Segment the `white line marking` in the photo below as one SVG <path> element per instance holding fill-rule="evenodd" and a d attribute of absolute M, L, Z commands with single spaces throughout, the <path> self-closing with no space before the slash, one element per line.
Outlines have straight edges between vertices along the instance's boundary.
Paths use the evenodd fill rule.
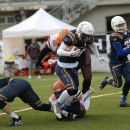
<path fill-rule="evenodd" d="M 27 108 L 25 109 L 19 110 L 17 111 L 13 111 L 16 113 L 29 110 L 34 109 L 32 108 Z M 0 113 L 0 115 L 5 115 L 7 113 Z"/>
<path fill-rule="evenodd" d="M 121 93 L 123 92 L 119 92 L 115 93 L 112 93 L 100 95 L 90 97 L 93 98 L 105 96 L 117 94 Z M 13 111 L 16 113 L 29 110 L 34 109 L 32 108 L 27 108 L 25 109 L 19 110 L 17 111 Z M 0 115 L 5 115 L 7 113 L 0 113 Z"/>
<path fill-rule="evenodd" d="M 119 92 L 115 93 L 106 94 L 94 96 L 90 97 L 93 98 L 105 96 L 117 94 L 121 93 L 123 92 Z"/>

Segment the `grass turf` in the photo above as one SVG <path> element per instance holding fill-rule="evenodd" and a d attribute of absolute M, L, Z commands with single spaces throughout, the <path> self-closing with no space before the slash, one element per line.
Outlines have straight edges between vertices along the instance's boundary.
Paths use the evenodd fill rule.
<path fill-rule="evenodd" d="M 104 95 L 105 94 L 115 93 L 115 94 L 108 95 L 99 97 L 93 97 L 91 100 L 90 107 L 86 114 L 87 115 L 83 118 L 77 119 L 73 121 L 69 121 L 65 120 L 61 121 L 57 121 L 53 113 L 37 111 L 35 110 L 30 110 L 22 112 L 16 113 L 20 116 L 22 116 L 22 119 L 24 123 L 23 125 L 14 127 L 6 127 L 6 125 L 10 122 L 11 118 L 10 116 L 6 115 L 0 115 L 0 129 L 3 130 L 9 130 L 7 129 L 14 130 L 18 129 L 21 130 L 42 130 L 40 129 L 49 130 L 67 130 L 65 129 L 74 130 L 85 130 L 83 129 L 92 130 L 121 130 L 121 129 L 125 130 L 129 129 L 129 120 L 130 116 L 129 112 L 129 108 L 121 108 L 118 106 L 120 101 L 121 93 L 117 93 L 122 91 L 122 88 L 115 88 L 111 86 L 108 85 L 102 90 L 99 89 L 100 84 L 106 75 L 110 77 L 112 77 L 110 73 L 93 73 L 93 77 L 91 85 L 94 88 L 95 92 L 92 96 Z M 13 77 L 15 78 L 19 78 L 24 79 L 29 81 L 32 86 L 32 87 L 37 94 L 38 94 L 40 98 L 44 103 L 48 103 L 48 99 L 52 94 L 52 85 L 53 85 L 55 81 L 59 80 L 58 76 L 56 75 L 43 75 L 41 79 L 37 79 L 37 77 L 33 75 L 31 79 L 30 79 L 26 76 Z M 9 105 L 14 111 L 23 109 L 28 108 L 30 108 L 30 106 L 26 104 L 23 103 L 19 98 L 15 98 L 15 100 L 13 103 L 9 103 Z M 82 83 L 83 79 L 82 74 L 79 74 L 79 89 L 82 90 Z M 128 101 L 126 102 L 130 102 L 129 96 L 128 97 Z M 0 78 L 6 78 L 1 76 Z M 1 110 L 0 113 L 4 113 Z"/>

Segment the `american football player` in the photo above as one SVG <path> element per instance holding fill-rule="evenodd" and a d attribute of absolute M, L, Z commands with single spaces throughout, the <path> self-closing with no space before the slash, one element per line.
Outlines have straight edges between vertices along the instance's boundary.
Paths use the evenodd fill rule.
<path fill-rule="evenodd" d="M 35 65 L 35 72 L 38 76 L 39 75 L 41 62 L 43 59 L 47 54 L 47 53 L 52 52 L 57 52 L 57 50 L 59 46 L 60 45 L 63 38 L 69 31 L 68 29 L 61 29 L 57 34 L 53 35 L 51 35 L 48 37 L 46 38 L 48 39 L 46 44 L 40 53 L 38 57 L 37 61 Z M 55 60 L 51 61 L 51 62 L 55 62 L 58 60 L 53 61 Z"/>
<path fill-rule="evenodd" d="M 51 111 L 51 112 L 53 111 L 51 105 L 49 104 L 42 103 L 42 102 L 38 96 L 33 90 L 30 84 L 26 80 L 15 78 L 16 79 L 9 78 L 5 78 L 0 80 L 0 109 L 12 117 L 12 118 L 11 122 L 6 126 L 15 126 L 22 125 L 23 123 L 22 118 L 21 120 L 21 116 L 17 116 L 13 111 L 8 105 L 5 101 L 9 102 L 13 102 L 15 97 L 19 97 L 24 103 L 28 103 L 33 109 L 43 111 Z"/>
<path fill-rule="evenodd" d="M 75 95 L 67 98 L 64 102 L 65 103 L 62 103 L 60 107 L 62 116 L 62 119 L 61 120 L 65 117 L 69 120 L 75 119 L 75 117 L 84 117 L 86 113 L 86 112 L 89 108 L 90 102 L 91 94 L 95 92 L 94 91 L 91 87 L 84 95 L 80 90 L 77 91 L 79 92 Z M 57 81 L 56 81 L 53 86 L 53 93 L 54 93 L 49 99 L 49 103 L 52 104 L 56 102 L 61 94 L 66 88 L 66 87 L 61 80 Z M 57 119 L 59 120 L 58 117 Z"/>
<path fill-rule="evenodd" d="M 82 65 L 83 65 L 85 60 L 86 60 L 86 63 L 84 68 L 81 68 L 82 69 L 83 74 L 85 81 L 84 79 L 83 88 L 83 93 L 85 93 L 88 89 L 89 91 L 90 83 L 92 81 L 87 82 L 85 82 L 89 80 L 86 80 L 87 74 L 90 74 L 89 77 L 91 80 L 91 71 L 90 73 L 91 68 L 90 65 L 87 67 L 86 65 L 90 64 L 88 60 L 87 62 L 88 57 L 86 57 L 86 52 L 85 54 L 86 49 L 88 46 L 89 45 L 91 46 L 99 60 L 102 61 L 102 60 L 104 61 L 105 59 L 99 55 L 97 48 L 94 42 L 94 38 L 93 33 L 94 35 L 94 29 L 91 23 L 86 21 L 84 21 L 79 24 L 77 29 L 69 32 L 70 33 L 66 34 L 58 50 L 57 49 L 57 54 L 60 56 L 57 62 L 56 68 L 56 72 L 59 77 L 66 86 L 67 88 L 60 96 L 55 104 L 53 104 L 53 108 L 54 112 L 57 117 L 58 118 L 62 118 L 61 114 L 60 113 L 60 106 L 63 101 L 70 96 L 75 95 L 78 91 L 78 87 L 79 83 L 78 76 L 76 72 L 77 69 L 79 69 L 79 65 L 82 67 Z M 70 52 L 66 51 L 66 47 L 73 45 L 75 45 L 74 46 Z M 84 60 L 79 61 L 79 64 L 77 63 L 78 57 L 81 55 L 83 55 Z M 76 46 L 80 49 L 76 50 L 75 51 L 75 47 Z"/>
<path fill-rule="evenodd" d="M 130 54 L 130 34 L 128 29 L 127 28 L 126 21 L 120 16 L 116 16 L 112 18 L 111 22 L 111 26 L 114 31 L 110 36 L 110 41 L 111 49 L 109 57 L 109 65 L 113 78 L 114 79 L 110 79 L 107 75 L 104 79 L 100 85 L 100 89 L 102 90 L 107 84 L 109 84 L 117 88 L 120 88 L 122 85 L 122 76 L 124 77 L 125 81 L 124 85 L 123 86 L 123 90 L 120 103 L 119 104 L 120 107 L 130 107 L 130 104 L 126 103 L 127 96 L 130 88 L 130 61 L 128 59 L 127 55 Z"/>

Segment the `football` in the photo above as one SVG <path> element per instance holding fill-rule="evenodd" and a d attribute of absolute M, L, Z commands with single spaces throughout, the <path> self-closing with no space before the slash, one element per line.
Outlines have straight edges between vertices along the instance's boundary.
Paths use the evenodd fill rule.
<path fill-rule="evenodd" d="M 72 44 L 70 47 L 69 45 L 66 49 L 66 51 L 71 51 L 74 46 Z M 75 46 L 77 48 L 74 49 L 75 51 L 79 49 L 79 48 Z"/>

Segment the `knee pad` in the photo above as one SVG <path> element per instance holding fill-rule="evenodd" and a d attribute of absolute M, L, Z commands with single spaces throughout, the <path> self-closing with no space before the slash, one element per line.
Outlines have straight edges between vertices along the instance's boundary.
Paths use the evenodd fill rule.
<path fill-rule="evenodd" d="M 8 104 L 6 103 L 2 100 L 0 100 L 0 109 L 2 109 Z"/>
<path fill-rule="evenodd" d="M 78 91 L 78 89 L 68 89 L 67 91 L 70 96 L 75 95 Z"/>

